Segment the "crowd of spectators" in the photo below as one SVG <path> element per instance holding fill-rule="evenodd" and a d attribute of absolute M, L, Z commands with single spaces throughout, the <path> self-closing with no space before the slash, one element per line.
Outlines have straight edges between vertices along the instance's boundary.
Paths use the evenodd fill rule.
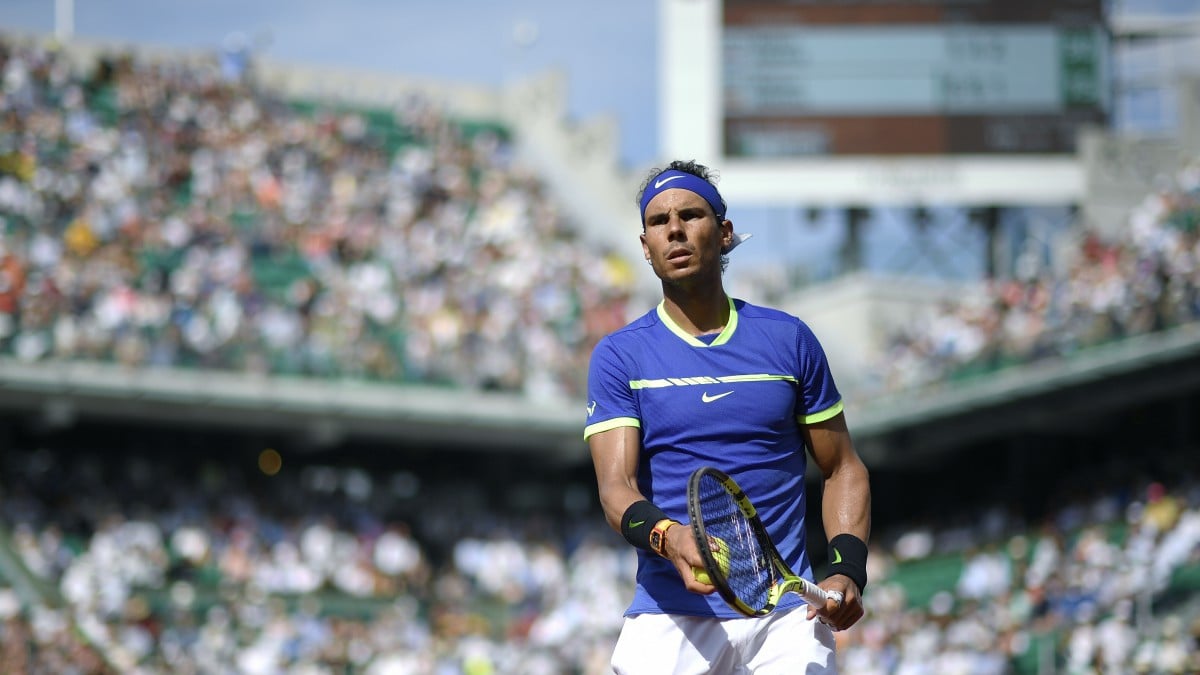
<path fill-rule="evenodd" d="M 382 112 L 285 99 L 256 82 L 251 61 L 232 71 L 219 61 L 152 60 L 119 53 L 80 66 L 55 47 L 0 38 L 0 353 L 23 360 L 102 359 L 137 367 L 182 366 L 426 383 L 521 392 L 535 398 L 581 395 L 589 350 L 599 336 L 624 324 L 634 273 L 615 253 L 581 239 L 537 177 L 514 162 L 511 143 L 498 122 L 457 120 L 417 95 Z M 1100 236 L 1080 228 L 1076 245 L 1048 263 L 1030 255 L 1011 277 L 993 279 L 971 302 L 946 302 L 892 333 L 866 382 L 851 382 L 860 396 L 941 382 L 959 374 L 1074 353 L 1091 345 L 1198 320 L 1200 309 L 1200 166 L 1197 161 L 1133 211 L 1125 234 Z"/>
<path fill-rule="evenodd" d="M 623 323 L 632 274 L 615 255 L 580 240 L 535 176 L 517 166 L 502 128 L 465 124 L 417 97 L 380 114 L 284 100 L 255 83 L 252 68 L 231 74 L 214 64 L 110 56 L 80 68 L 54 47 L 0 38 L 0 353 L 20 360 L 105 359 L 136 367 L 179 366 L 437 383 L 548 396 L 578 393 L 593 340 Z M 596 513 L 555 508 L 549 521 L 471 500 L 474 484 L 423 485 L 420 475 L 317 464 L 267 477 L 217 459 L 188 466 L 161 456 L 6 448 L 0 459 L 0 503 L 6 540 L 43 600 L 30 603 L 22 579 L 0 579 L 0 663 L 19 672 L 242 673 L 603 673 L 632 583 L 634 556 Z M 982 528 L 914 527 L 875 537 L 868 618 L 839 637 L 844 668 L 855 673 L 1004 673 L 1031 659 L 1070 672 L 1186 673 L 1200 670 L 1197 610 L 1159 611 L 1174 572 L 1200 564 L 1200 484 L 1179 474 L 1092 492 L 1031 525 L 991 508 Z M 996 286 L 982 305 L 950 305 L 892 341 L 878 387 L 888 390 L 931 383 L 964 369 L 1063 355 L 1105 341 L 1200 319 L 1200 245 L 1197 224 L 1200 166 L 1191 166 L 1132 214 L 1128 236 L 1114 242 L 1089 234 L 1061 268 L 1033 266 Z M 964 559 L 961 574 L 927 601 L 912 603 L 894 570 L 948 552 Z"/>
<path fill-rule="evenodd" d="M 599 673 L 615 637 L 636 563 L 597 515 L 570 520 L 561 501 L 550 520 L 480 501 L 490 485 L 485 475 L 446 482 L 406 471 L 369 472 L 354 464 L 290 466 L 270 477 L 233 454 L 202 460 L 103 452 L 62 453 L 44 449 L 6 452 L 0 463 L 0 513 L 11 528 L 10 545 L 31 575 L 47 589 L 47 603 L 24 608 L 13 590 L 0 591 L 1 647 L 40 666 L 20 672 L 72 672 L 63 662 L 89 673 L 85 658 L 100 658 L 119 673 L 540 673 Z"/>
<path fill-rule="evenodd" d="M 1170 486 L 1134 470 L 1109 483 L 1094 477 L 1082 481 L 1045 515 L 1028 523 L 999 502 L 965 514 L 957 524 L 951 516 L 926 524 L 893 528 L 874 549 L 875 573 L 884 580 L 870 590 L 869 615 L 860 626 L 839 636 L 839 657 L 847 671 L 872 675 L 924 673 L 990 675 L 1017 673 L 1125 673 L 1182 675 L 1200 669 L 1200 586 L 1179 582 L 1180 570 L 1200 570 L 1200 486 L 1194 462 L 1187 462 Z M 921 603 L 910 597 L 897 567 L 949 554 L 961 561 L 956 573 Z"/>
<path fill-rule="evenodd" d="M 94 672 L 98 663 L 120 673 L 378 673 L 383 674 L 602 673 L 605 669 L 633 583 L 635 556 L 587 501 L 566 501 L 533 517 L 501 497 L 490 503 L 478 496 L 496 487 L 487 475 L 467 476 L 449 485 L 409 471 L 367 471 L 354 464 L 306 464 L 267 476 L 235 457 L 194 458 L 43 449 L 6 451 L 0 467 L 0 514 L 11 529 L 9 547 L 45 592 L 41 604 L 23 604 L 14 590 L 0 588 L 0 648 L 7 664 L 29 663 L 21 672 Z M 1170 605 L 1167 590 L 1178 570 L 1200 570 L 1200 487 L 1193 466 L 1165 483 L 1137 473 L 1112 486 L 1098 482 L 1071 494 L 1042 519 L 1027 523 L 998 504 L 971 506 L 960 523 L 893 524 L 873 535 L 868 616 L 838 637 L 840 660 L 847 672 L 867 674 L 1147 673 L 1184 674 L 1200 668 L 1200 593 L 1196 587 L 1181 605 Z M 928 597 L 919 597 L 900 570 L 948 554 L 962 562 Z"/>
<path fill-rule="evenodd" d="M 138 367 L 179 366 L 449 384 L 470 388 L 522 391 L 534 397 L 579 393 L 589 348 L 600 335 L 621 325 L 632 278 L 627 264 L 612 252 L 583 240 L 534 175 L 514 161 L 510 139 L 498 121 L 458 120 L 417 94 L 384 111 L 284 99 L 256 82 L 252 65 L 231 72 L 215 60 L 154 60 L 120 52 L 80 65 L 52 45 L 0 38 L 0 352 L 25 361 L 100 358 Z"/>
<path fill-rule="evenodd" d="M 1132 336 L 1145 334 L 1200 321 L 1200 162 L 1199 158 L 1179 170 L 1168 184 L 1148 195 L 1129 215 L 1127 228 L 1122 232 L 1102 234 L 1084 227 L 1071 230 L 1071 242 L 1049 260 L 1032 248 L 1021 256 L 1012 277 L 985 280 L 983 294 L 963 293 L 968 300 L 943 302 L 928 313 L 916 317 L 890 334 L 865 390 L 877 392 L 891 392 L 938 383 L 957 376 L 1051 358 L 1068 357 L 1086 348 Z"/>

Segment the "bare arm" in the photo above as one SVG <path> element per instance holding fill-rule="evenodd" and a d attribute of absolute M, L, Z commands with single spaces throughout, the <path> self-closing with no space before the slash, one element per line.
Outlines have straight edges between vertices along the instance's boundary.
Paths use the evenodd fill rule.
<path fill-rule="evenodd" d="M 637 470 L 640 447 L 638 431 L 635 427 L 619 427 L 592 435 L 588 440 L 596 475 L 600 501 L 607 522 L 618 533 L 622 531 L 620 519 L 630 505 L 645 498 L 637 488 Z"/>
<path fill-rule="evenodd" d="M 854 535 L 864 542 L 868 542 L 871 526 L 871 494 L 868 470 L 855 450 L 846 424 L 845 415 L 840 413 L 833 418 L 806 426 L 804 430 L 805 442 L 824 477 L 822 501 L 822 521 L 828 538 L 844 533 Z M 819 584 L 824 588 L 841 591 L 846 596 L 842 606 L 829 613 L 828 619 L 838 629 L 847 628 L 862 617 L 861 591 L 851 579 L 843 575 L 834 575 Z"/>
<path fill-rule="evenodd" d="M 637 487 L 637 478 L 640 443 L 638 428 L 630 427 L 619 427 L 595 434 L 588 439 L 596 475 L 600 501 L 607 522 L 618 534 L 623 532 L 621 520 L 626 510 L 633 504 L 646 498 Z M 667 556 L 675 565 L 688 590 L 700 593 L 710 593 L 715 590 L 714 586 L 697 582 L 692 571 L 693 566 L 700 567 L 704 564 L 689 529 L 684 525 L 676 525 L 667 530 L 665 549 Z"/>

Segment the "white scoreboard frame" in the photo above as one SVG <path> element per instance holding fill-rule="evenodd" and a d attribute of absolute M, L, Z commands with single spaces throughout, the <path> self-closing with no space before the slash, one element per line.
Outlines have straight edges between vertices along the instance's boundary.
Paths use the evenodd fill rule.
<path fill-rule="evenodd" d="M 839 205 L 919 204 L 994 205 L 1059 205 L 1080 203 L 1084 199 L 1086 182 L 1082 163 L 1076 155 L 1051 154 L 922 156 L 844 156 L 789 159 L 753 159 L 726 157 L 723 151 L 721 77 L 723 0 L 659 0 L 659 139 L 663 159 L 694 159 L 720 171 L 720 188 L 726 199 L 766 206 L 806 204 Z"/>

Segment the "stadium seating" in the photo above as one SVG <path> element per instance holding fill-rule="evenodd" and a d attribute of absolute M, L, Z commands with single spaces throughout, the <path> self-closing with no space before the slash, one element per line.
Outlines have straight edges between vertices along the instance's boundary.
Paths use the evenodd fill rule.
<path fill-rule="evenodd" d="M 251 82 L 221 80 L 212 64 L 143 62 L 126 54 L 105 57 L 80 71 L 62 53 L 31 42 L 4 40 L 0 45 L 7 74 L 3 130 L 10 147 L 0 149 L 0 209 L 5 283 L 0 293 L 0 354 L 26 361 L 53 359 L 106 359 L 133 366 L 176 366 L 421 383 L 555 395 L 579 395 L 582 366 L 595 339 L 619 325 L 631 282 L 627 264 L 608 248 L 583 240 L 533 174 L 514 163 L 507 132 L 498 121 L 453 118 L 417 96 L 390 109 L 360 108 L 341 102 L 287 100 Z"/>
<path fill-rule="evenodd" d="M 78 73 L 59 52 L 11 39 L 1 44 L 9 72 L 5 132 L 21 145 L 0 149 L 0 214 L 5 220 L 3 267 L 10 278 L 0 293 L 0 353 L 20 359 L 107 359 L 135 366 L 166 365 L 422 383 L 578 396 L 587 355 L 596 338 L 622 323 L 633 281 L 626 260 L 580 237 L 536 177 L 513 162 L 509 133 L 498 121 L 451 118 L 418 97 L 390 109 L 310 100 L 287 100 L 255 83 L 222 81 L 211 65 L 142 63 L 129 56 L 111 56 Z M 889 337 L 873 382 L 861 383 L 860 397 L 989 373 L 1006 365 L 1063 356 L 1106 342 L 1200 319 L 1196 257 L 1200 171 L 1194 163 L 1132 213 L 1128 237 L 1112 242 L 1085 233 L 1057 268 L 1029 269 L 1027 276 L 995 281 L 983 305 L 943 304 L 937 316 L 915 317 L 909 328 Z"/>
<path fill-rule="evenodd" d="M 0 513 L 13 530 L 0 549 L 0 615 L 6 622 L 4 649 L 30 629 L 44 632 L 30 647 L 31 657 L 53 664 L 65 640 L 77 643 L 70 659 L 104 657 L 121 673 L 137 665 L 153 673 L 206 667 L 251 672 L 342 666 L 348 658 L 367 673 L 371 665 L 413 659 L 404 672 L 468 672 L 472 658 L 500 672 L 515 672 L 521 663 L 544 663 L 549 672 L 601 673 L 632 581 L 633 556 L 592 507 L 534 520 L 516 504 L 498 510 L 483 499 L 458 499 L 491 491 L 496 482 L 483 475 L 446 485 L 426 466 L 415 474 L 368 473 L 356 461 L 305 462 L 269 478 L 236 453 L 165 455 L 98 446 L 87 451 L 76 438 L 68 447 L 12 449 L 0 464 Z M 1169 658 L 1169 646 L 1200 638 L 1200 589 L 1200 481 L 1167 484 L 1132 478 L 1129 484 L 1094 483 L 1093 490 L 1032 524 L 1001 516 L 996 504 L 971 517 L 982 529 L 892 526 L 874 535 L 870 613 L 858 627 L 840 635 L 842 661 L 852 673 L 896 673 L 924 662 L 938 664 L 936 672 L 1036 673 L 1046 657 L 1065 667 L 1086 656 L 1128 673 L 1140 659 Z M 1131 632 L 1125 651 L 1109 653 L 1092 643 L 1066 647 L 1086 633 L 1113 630 L 1112 620 Z M 344 653 L 343 636 L 363 635 L 358 656 Z M 15 589 L 22 585 L 37 590 L 37 600 L 22 602 Z M 1163 664 L 1143 672 L 1186 672 Z"/>
<path fill-rule="evenodd" d="M 941 303 L 931 315 L 915 316 L 909 324 L 886 338 L 887 347 L 871 371 L 879 376 L 863 387 L 863 394 L 897 391 L 986 376 L 1005 367 L 1047 359 L 1068 359 L 1088 348 L 1200 321 L 1200 158 L 1178 171 L 1171 182 L 1146 198 L 1130 215 L 1128 231 L 1118 238 L 1104 238 L 1082 226 L 1076 230 L 1072 245 L 1049 267 L 1030 266 L 1015 278 L 990 280 L 983 301 Z"/>
<path fill-rule="evenodd" d="M 578 238 L 536 177 L 512 161 L 504 128 L 489 120 L 459 120 L 418 99 L 387 111 L 281 98 L 253 84 L 221 81 L 209 67 L 112 57 L 76 72 L 56 50 L 0 39 L 4 94 L 0 103 L 0 354 L 24 361 L 113 359 L 134 368 L 168 365 L 577 395 L 590 344 L 623 321 L 631 276 L 623 260 Z M 493 475 L 430 477 L 436 462 L 411 471 L 309 457 L 273 477 L 206 437 L 180 452 L 185 434 L 136 448 L 75 436 L 67 442 L 17 439 L 0 456 L 0 662 L 20 672 L 136 672 L 603 673 L 632 582 L 633 557 L 592 506 L 546 509 L 557 518 L 532 521 L 518 503 L 471 498 L 496 486 Z M 873 537 L 870 613 L 859 626 L 838 636 L 846 673 L 1047 671 L 1175 672 L 1200 670 L 1200 484 L 1181 473 L 1117 486 L 1097 482 L 1085 501 L 1061 506 L 1037 523 L 1003 520 L 982 534 L 943 523 L 885 528 Z M 891 362 L 920 363 L 904 377 L 884 371 L 881 390 L 917 386 L 1190 322 L 1198 319 L 1197 173 L 1192 166 L 1133 215 L 1128 242 L 1083 238 L 1064 272 L 997 283 L 989 307 L 945 307 L 945 315 L 895 339 Z"/>

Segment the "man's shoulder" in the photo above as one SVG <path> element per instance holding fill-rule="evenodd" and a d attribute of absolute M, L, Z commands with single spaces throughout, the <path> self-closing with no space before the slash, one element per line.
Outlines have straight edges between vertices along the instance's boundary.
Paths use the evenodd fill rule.
<path fill-rule="evenodd" d="M 799 317 L 785 310 L 766 306 L 758 305 L 735 299 L 734 304 L 739 316 L 739 322 L 755 325 L 764 330 L 773 331 L 785 331 L 796 336 L 801 342 L 817 341 L 817 337 L 808 323 Z"/>
<path fill-rule="evenodd" d="M 653 341 L 652 332 L 647 331 L 659 323 L 656 313 L 652 311 L 631 321 L 622 327 L 608 333 L 599 339 L 592 350 L 590 360 L 593 366 L 600 363 L 616 364 L 629 362 L 630 356 L 644 351 Z"/>
<path fill-rule="evenodd" d="M 803 323 L 798 317 L 784 310 L 772 307 L 757 305 L 738 299 L 733 299 L 734 306 L 739 315 L 739 318 L 771 320 L 788 322 L 792 324 Z"/>
<path fill-rule="evenodd" d="M 625 325 L 611 332 L 602 339 L 606 340 L 618 340 L 636 335 L 640 331 L 654 326 L 660 323 L 656 310 L 652 309 L 644 314 L 632 320 Z"/>

